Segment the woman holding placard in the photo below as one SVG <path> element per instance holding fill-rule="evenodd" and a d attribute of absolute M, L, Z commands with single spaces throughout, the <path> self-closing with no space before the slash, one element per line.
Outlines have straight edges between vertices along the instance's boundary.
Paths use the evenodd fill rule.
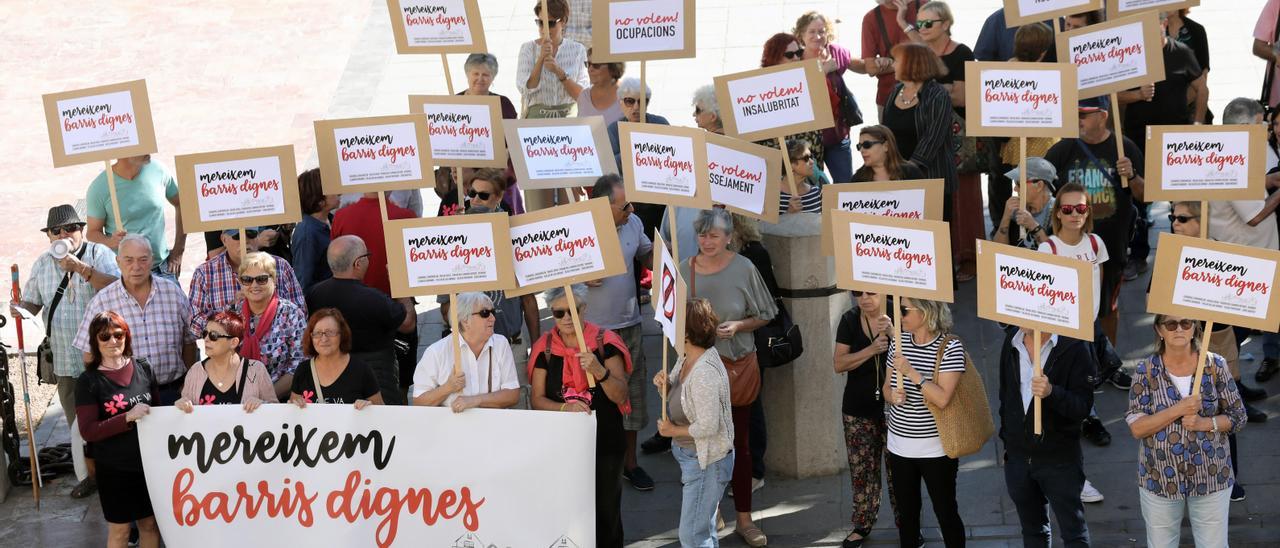
<path fill-rule="evenodd" d="M 749 546 L 765 546 L 768 539 L 751 518 L 752 482 L 752 458 L 750 448 L 750 425 L 751 407 L 757 398 L 760 386 L 760 374 L 753 331 L 768 324 L 777 313 L 777 308 L 760 274 L 749 260 L 728 248 L 735 228 L 731 215 L 723 209 L 700 210 L 692 225 L 697 238 L 697 253 L 679 265 L 682 277 L 689 281 L 689 294 L 695 298 L 706 298 L 721 321 L 716 330 L 717 337 L 716 348 L 723 361 L 731 379 L 731 397 L 734 432 L 735 460 L 732 483 L 735 508 L 737 512 L 737 532 Z"/>
<path fill-rule="evenodd" d="M 241 405 L 246 412 L 251 412 L 264 403 L 279 403 L 278 399 L 265 366 L 261 362 L 240 356 L 237 351 L 244 334 L 244 323 L 239 316 L 224 311 L 210 314 L 202 336 L 207 358 L 191 366 L 184 380 L 181 398 L 173 405 L 186 413 L 191 413 L 196 405 Z"/>
<path fill-rule="evenodd" d="M 716 511 L 733 471 L 733 430 L 729 381 L 722 361 L 715 347 L 719 319 L 706 299 L 691 299 L 686 302 L 684 351 L 668 377 L 666 371 L 658 372 L 653 381 L 660 391 L 668 394 L 669 419 L 658 420 L 658 433 L 672 438 L 672 454 L 680 465 L 683 490 L 679 536 L 682 546 L 717 546 Z"/>
<path fill-rule="evenodd" d="M 823 160 L 833 180 L 841 182 L 850 181 L 852 176 L 852 163 L 850 139 L 851 128 L 862 123 L 860 111 L 854 98 L 843 79 L 845 71 L 865 72 L 861 60 L 854 61 L 852 54 L 845 48 L 834 43 L 835 35 L 835 21 L 816 11 L 809 11 L 799 17 L 793 30 L 794 38 L 804 46 L 800 50 L 805 60 L 817 60 L 826 80 L 835 126 L 822 130 Z"/>
<path fill-rule="evenodd" d="M 803 47 L 794 34 L 784 33 L 776 33 L 765 42 L 762 53 L 760 68 L 765 68 L 792 62 L 799 62 L 804 59 L 807 50 Z M 797 139 L 807 142 L 814 157 L 814 163 L 819 166 L 823 165 L 824 157 L 823 132 L 815 130 L 791 135 L 786 139 Z M 756 143 L 764 146 L 777 147 L 777 139 L 767 139 Z"/>
<path fill-rule="evenodd" d="M 946 408 L 967 366 L 965 351 L 959 339 L 949 333 L 953 326 L 951 311 L 946 303 L 908 298 L 901 301 L 902 350 L 898 349 L 892 340 L 889 344 L 887 358 L 895 373 L 887 375 L 881 388 L 890 403 L 887 414 L 888 432 L 887 441 L 889 474 L 897 500 L 900 546 L 920 545 L 921 481 L 926 486 L 946 547 L 964 546 L 966 533 L 958 508 L 956 493 L 958 459 L 948 457 L 944 451 L 936 422 L 926 403 L 938 408 Z M 905 378 L 904 388 L 898 389 L 895 380 L 900 376 Z"/>
<path fill-rule="evenodd" d="M 780 191 L 780 203 L 779 210 L 783 213 L 822 213 L 822 185 L 831 184 L 825 173 L 820 170 L 815 169 L 816 165 L 808 143 L 798 140 L 788 140 L 787 144 L 792 170 L 796 178 L 795 182 L 798 195 L 794 196 L 785 191 Z"/>
<path fill-rule="evenodd" d="M 564 37 L 564 24 L 568 17 L 569 8 L 564 0 L 537 0 L 534 4 L 535 22 L 541 38 L 524 43 L 520 48 L 516 82 L 524 104 L 524 118 L 565 118 L 575 115 L 577 108 L 577 99 L 588 82 L 587 67 L 587 48 L 582 44 Z M 547 14 L 541 13 L 544 2 L 547 7 Z M 543 33 L 544 25 L 549 32 Z"/>
<path fill-rule="evenodd" d="M 230 310 L 240 316 L 245 326 L 245 336 L 241 342 L 240 354 L 248 359 L 261 361 L 272 375 L 277 394 L 282 398 L 288 396 L 295 370 L 303 360 L 302 336 L 307 320 L 305 313 L 296 305 L 287 299 L 281 299 L 277 290 L 276 270 L 276 260 L 270 253 L 254 252 L 245 255 L 239 267 L 239 279 L 243 299 L 233 305 Z"/>
<path fill-rule="evenodd" d="M 602 116 L 606 126 L 622 119 L 623 113 L 618 99 L 619 81 L 625 72 L 626 64 L 621 62 L 593 63 L 590 58 L 592 49 L 588 48 L 588 58 L 585 64 L 590 84 L 581 91 L 576 98 L 579 117 L 594 116 Z"/>
<path fill-rule="evenodd" d="M 881 124 L 861 127 L 855 147 L 859 152 L 864 163 L 853 175 L 853 182 L 917 180 L 925 178 L 923 172 L 914 164 L 906 161 L 902 156 L 892 131 Z"/>
<path fill-rule="evenodd" d="M 352 333 L 341 312 L 334 308 L 323 308 L 313 313 L 302 336 L 304 351 L 311 359 L 299 368 L 293 379 L 289 401 L 303 408 L 310 404 L 351 404 L 358 410 L 373 404 L 382 405 L 383 400 L 374 372 L 367 364 L 351 357 Z"/>
<path fill-rule="evenodd" d="M 602 547 L 619 547 L 623 545 L 621 502 L 623 461 L 626 445 L 624 437 L 623 415 L 630 413 L 627 381 L 631 371 L 631 358 L 624 342 L 617 334 L 585 321 L 581 322 L 582 334 L 578 334 L 570 303 L 576 304 L 579 318 L 589 297 L 585 284 L 575 284 L 568 288 L 556 287 L 546 291 L 544 297 L 554 317 L 554 327 L 533 344 L 528 369 L 531 386 L 531 405 L 534 410 L 589 413 L 595 415 L 597 424 L 595 485 L 596 515 L 596 545 Z M 578 346 L 579 335 L 587 346 L 585 350 Z M 588 383 L 588 374 L 594 379 L 594 387 Z"/>
<path fill-rule="evenodd" d="M 1188 512 L 1196 546 L 1227 546 L 1229 497 L 1236 479 L 1230 457 L 1228 434 L 1238 432 L 1247 423 L 1243 403 L 1222 357 L 1211 352 L 1202 353 L 1199 347 L 1201 326 L 1194 320 L 1157 313 L 1153 326 L 1157 337 L 1155 353 L 1137 365 L 1130 392 L 1126 421 L 1134 438 L 1141 440 L 1138 471 L 1140 501 L 1149 545 L 1153 547 L 1175 547 L 1179 545 L 1183 514 Z M 1209 358 L 1199 379 L 1198 364 L 1205 354 Z"/>

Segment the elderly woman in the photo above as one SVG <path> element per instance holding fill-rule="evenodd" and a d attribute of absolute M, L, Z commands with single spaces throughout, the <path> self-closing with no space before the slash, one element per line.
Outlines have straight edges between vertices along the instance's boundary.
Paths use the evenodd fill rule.
<path fill-rule="evenodd" d="M 496 168 L 482 168 L 473 171 L 469 176 L 467 185 L 468 205 L 471 208 L 483 206 L 492 212 L 505 212 L 509 215 L 513 214 L 505 206 L 505 199 L 508 189 L 508 181 L 503 171 Z"/>
<path fill-rule="evenodd" d="M 628 397 L 628 377 L 631 371 L 631 359 L 624 341 L 615 333 L 582 320 L 582 336 L 587 348 L 580 348 L 565 289 L 559 286 L 544 292 L 544 298 L 554 317 L 554 327 L 533 345 L 528 370 L 531 381 L 531 403 L 534 410 L 591 413 L 597 421 L 595 487 L 597 546 L 622 546 L 623 536 L 621 513 L 621 478 L 625 448 L 623 415 L 630 412 Z M 580 318 L 588 297 L 587 286 L 575 283 L 570 289 Z M 595 380 L 595 387 L 589 387 L 588 374 Z"/>
<path fill-rule="evenodd" d="M 855 145 L 864 163 L 853 175 L 852 182 L 915 180 L 924 178 L 924 174 L 915 164 L 905 161 L 899 149 L 893 132 L 883 125 L 870 125 L 861 128 Z"/>
<path fill-rule="evenodd" d="M 965 351 L 959 339 L 949 333 L 953 326 L 951 311 L 945 303 L 907 298 L 901 304 L 902 349 L 890 341 L 886 360 L 892 365 L 894 374 L 886 375 L 881 391 L 889 396 L 887 449 L 889 473 L 897 502 L 900 546 L 920 546 L 921 480 L 926 486 L 946 547 L 964 546 L 966 533 L 958 508 L 956 493 L 958 460 L 945 454 L 934 417 L 926 405 L 926 400 L 936 408 L 946 408 L 965 370 Z M 898 376 L 905 377 L 904 389 L 896 389 Z"/>
<path fill-rule="evenodd" d="M 461 338 L 460 367 L 454 360 L 455 334 L 441 339 L 427 348 L 418 364 L 414 374 L 413 405 L 432 406 L 447 405 L 456 413 L 472 408 L 510 408 L 518 403 L 520 394 L 513 353 L 506 337 L 494 334 L 496 315 L 493 301 L 483 292 L 465 292 L 456 296 L 458 322 Z"/>
<path fill-rule="evenodd" d="M 618 103 L 622 116 L 618 119 L 609 123 L 606 128 L 618 165 L 621 166 L 620 152 L 619 127 L 619 122 L 641 123 L 640 113 L 641 89 L 640 81 L 636 78 L 625 78 L 620 81 L 617 91 Z M 652 97 L 651 90 L 646 84 L 643 89 L 643 95 L 646 106 L 644 123 L 670 125 L 669 121 L 664 117 L 648 112 Z"/>
<path fill-rule="evenodd" d="M 885 451 L 887 432 L 884 416 L 885 398 L 881 388 L 887 375 L 886 358 L 892 327 L 889 317 L 885 313 L 886 299 L 885 295 L 861 291 L 852 291 L 856 306 L 841 317 L 837 329 L 834 359 L 835 374 L 846 374 L 842 405 L 842 416 L 853 496 L 852 531 L 841 544 L 845 548 L 856 548 L 864 543 L 875 525 L 882 499 L 881 466 L 887 455 Z M 896 515 L 896 502 L 893 489 L 893 477 L 889 475 L 889 498 Z"/>
<path fill-rule="evenodd" d="M 1196 546 L 1227 546 L 1228 517 L 1231 489 L 1236 481 L 1227 436 L 1245 427 L 1246 418 L 1242 400 L 1221 356 L 1209 352 L 1198 394 L 1193 394 L 1194 377 L 1202 355 L 1199 343 L 1201 326 L 1195 320 L 1157 313 L 1153 324 L 1157 337 L 1155 353 L 1137 365 L 1130 393 L 1126 420 L 1134 438 L 1141 440 L 1138 468 L 1138 485 L 1148 544 L 1153 547 L 1175 547 L 1179 545 L 1182 517 L 1188 513 Z"/>
<path fill-rule="evenodd" d="M 722 208 L 700 211 L 692 226 L 697 238 L 697 253 L 681 263 L 679 268 L 684 279 L 688 280 L 691 298 L 707 298 L 721 321 L 716 330 L 717 337 L 716 348 L 730 374 L 747 380 L 733 387 L 732 402 L 735 459 L 732 486 L 737 514 L 737 532 L 749 546 L 765 546 L 768 539 L 752 520 L 751 507 L 753 481 L 750 445 L 750 425 L 751 407 L 758 395 L 760 376 L 753 331 L 767 324 L 777 313 L 777 308 L 759 272 L 748 259 L 730 250 L 734 225 L 731 215 Z"/>
<path fill-rule="evenodd" d="M 464 63 L 464 69 L 469 86 L 457 95 L 480 96 L 495 96 L 499 98 L 503 119 L 517 119 L 518 112 L 513 104 L 506 96 L 494 93 L 490 89 L 499 68 L 497 57 L 488 53 L 474 53 L 469 55 Z M 511 191 L 506 193 L 503 198 L 505 209 L 513 214 L 523 214 L 525 210 L 522 196 L 518 188 L 516 178 L 509 158 L 505 176 L 507 186 Z M 471 174 L 471 168 L 464 168 L 464 179 Z"/>
<path fill-rule="evenodd" d="M 131 332 L 124 319 L 113 311 L 95 315 L 89 324 L 90 358 L 85 364 L 86 370 L 77 379 L 75 400 L 77 420 L 82 438 L 93 446 L 99 495 L 104 518 L 108 523 L 108 547 L 123 548 L 128 544 L 131 523 L 136 523 L 139 531 L 139 546 L 154 548 L 160 545 L 160 537 L 147 488 L 135 422 L 149 414 L 150 407 L 158 398 L 159 384 L 146 358 L 133 356 Z"/>
<path fill-rule="evenodd" d="M 677 361 L 669 378 L 664 370 L 655 376 L 654 385 L 668 394 L 669 419 L 658 420 L 657 428 L 660 434 L 673 438 L 672 454 L 681 468 L 682 498 L 679 536 L 682 546 L 717 546 L 716 512 L 733 469 L 733 430 L 728 376 L 715 346 L 719 321 L 708 300 L 698 299 L 686 302 L 684 353 Z"/>
<path fill-rule="evenodd" d="M 353 405 L 358 411 L 372 404 L 380 405 L 384 403 L 375 373 L 367 364 L 351 356 L 352 335 L 350 328 L 340 311 L 335 308 L 324 308 L 313 312 L 302 336 L 303 350 L 311 359 L 299 368 L 293 378 L 289 401 L 303 408 L 308 404 L 316 403 Z"/>
<path fill-rule="evenodd" d="M 303 361 L 302 344 L 302 333 L 306 325 L 306 314 L 296 305 L 287 299 L 281 299 L 277 290 L 277 270 L 275 257 L 266 253 L 255 252 L 246 254 L 240 265 L 239 276 L 243 298 L 231 306 L 231 311 L 240 316 L 245 329 L 239 352 L 245 358 L 262 362 L 270 373 L 276 392 L 280 399 L 286 398 L 292 385 L 295 369 Z"/>
<path fill-rule="evenodd" d="M 808 11 L 798 18 L 792 32 L 795 39 L 803 45 L 801 50 L 804 60 L 817 60 L 825 76 L 829 101 L 835 123 L 834 127 L 822 130 L 823 160 L 833 180 L 840 182 L 849 182 L 852 176 L 852 160 L 850 146 L 850 127 L 861 123 L 860 115 L 851 119 L 842 104 L 846 100 L 852 104 L 852 114 L 858 110 L 854 97 L 844 82 L 843 75 L 846 70 L 865 72 L 862 60 L 855 60 L 847 49 L 835 43 L 835 20 L 815 11 Z M 906 10 L 898 10 L 901 15 Z"/>
<path fill-rule="evenodd" d="M 623 113 L 619 100 L 619 80 L 625 72 L 625 63 L 618 62 L 596 63 L 590 60 L 592 49 L 588 47 L 588 59 L 585 63 L 590 84 L 577 97 L 578 117 L 602 116 L 606 125 L 614 123 L 623 118 Z"/>
<path fill-rule="evenodd" d="M 697 127 L 713 133 L 724 134 L 724 129 L 714 85 L 705 85 L 695 90 L 692 101 L 694 120 Z"/>
<path fill-rule="evenodd" d="M 206 359 L 193 365 L 187 372 L 182 390 L 182 397 L 173 405 L 186 413 L 191 413 L 196 405 L 243 405 L 245 412 L 251 412 L 265 402 L 275 403 L 279 401 L 266 368 L 260 361 L 246 358 L 237 354 L 245 330 L 244 323 L 239 316 L 225 311 L 210 314 L 202 336 L 205 342 Z"/>
<path fill-rule="evenodd" d="M 326 252 L 331 239 L 330 215 L 339 205 L 340 195 L 327 195 L 323 192 L 320 169 L 314 168 L 298 174 L 299 196 L 303 217 L 293 231 L 291 237 L 292 265 L 300 287 L 304 292 L 313 285 L 332 277 L 332 273 L 326 261 Z"/>

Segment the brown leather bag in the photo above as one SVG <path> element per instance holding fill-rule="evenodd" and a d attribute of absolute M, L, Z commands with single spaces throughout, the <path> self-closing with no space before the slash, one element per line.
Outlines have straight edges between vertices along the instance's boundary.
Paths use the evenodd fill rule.
<path fill-rule="evenodd" d="M 756 351 L 752 351 L 735 360 L 721 354 L 721 359 L 725 367 L 730 386 L 730 402 L 733 407 L 740 407 L 750 405 L 757 399 L 761 385 L 761 374 Z M 692 298 L 696 298 L 696 268 L 695 263 L 696 255 L 690 257 L 690 280 L 689 291 Z"/>

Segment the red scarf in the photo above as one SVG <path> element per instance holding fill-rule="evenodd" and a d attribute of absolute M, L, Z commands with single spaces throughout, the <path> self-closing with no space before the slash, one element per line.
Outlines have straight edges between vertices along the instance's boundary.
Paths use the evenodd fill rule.
<path fill-rule="evenodd" d="M 548 335 L 540 338 L 535 342 L 531 350 L 531 356 L 527 368 L 528 376 L 532 377 L 537 357 L 544 354 L 549 343 L 551 354 L 562 358 L 562 388 L 566 394 L 587 393 L 589 389 L 586 373 L 579 360 L 576 348 L 570 348 L 564 342 L 558 330 L 553 326 Z M 631 374 L 633 367 L 629 351 L 621 337 L 611 330 L 603 330 L 603 344 L 612 345 L 620 351 L 624 361 L 624 368 L 627 374 Z M 601 329 L 596 325 L 583 321 L 583 338 L 590 352 L 597 352 L 596 342 L 600 339 Z M 617 406 L 624 415 L 629 415 L 631 411 L 629 399 Z"/>
<path fill-rule="evenodd" d="M 259 322 L 254 330 L 249 329 L 252 313 L 247 299 L 241 302 L 241 318 L 246 330 L 241 346 L 240 355 L 245 358 L 265 362 L 262 356 L 260 345 L 261 341 L 267 336 L 274 321 L 279 306 L 279 296 L 278 291 L 273 293 L 265 311 L 261 314 Z"/>

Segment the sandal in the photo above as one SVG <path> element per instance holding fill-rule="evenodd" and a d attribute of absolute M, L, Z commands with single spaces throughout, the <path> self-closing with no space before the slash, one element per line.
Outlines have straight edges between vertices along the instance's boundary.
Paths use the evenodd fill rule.
<path fill-rule="evenodd" d="M 743 530 L 738 530 L 737 533 L 747 545 L 756 548 L 767 546 L 767 538 L 763 532 L 757 527 L 753 526 Z"/>

